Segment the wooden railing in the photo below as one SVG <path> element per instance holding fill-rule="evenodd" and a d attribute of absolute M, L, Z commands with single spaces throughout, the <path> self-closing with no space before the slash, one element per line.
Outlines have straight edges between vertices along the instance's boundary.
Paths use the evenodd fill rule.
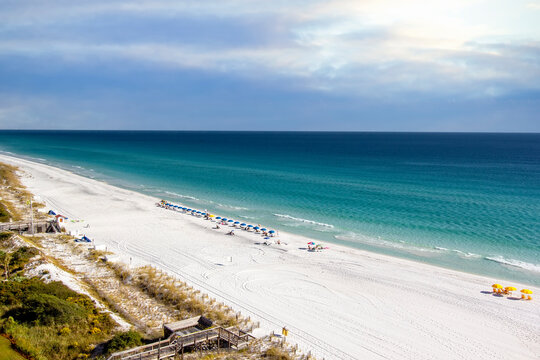
<path fill-rule="evenodd" d="M 226 342 L 229 348 L 233 347 L 238 348 L 255 337 L 246 332 L 239 330 L 233 331 L 232 328 L 223 328 L 218 326 L 188 334 L 180 335 L 177 333 L 173 334 L 167 339 L 154 343 L 123 351 L 114 353 L 106 360 L 136 360 L 165 359 L 179 354 L 183 354 L 186 347 L 196 347 L 214 340 L 218 340 L 218 347 L 220 347 L 220 341 Z"/>

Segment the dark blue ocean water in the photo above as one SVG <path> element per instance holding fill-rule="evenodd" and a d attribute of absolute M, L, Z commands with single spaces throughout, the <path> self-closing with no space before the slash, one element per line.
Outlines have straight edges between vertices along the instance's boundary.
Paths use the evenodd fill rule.
<path fill-rule="evenodd" d="M 17 154 L 117 185 L 243 221 L 255 223 L 332 242 L 426 262 L 455 269 L 540 285 L 540 134 L 364 133 L 232 132 L 147 132 L 1 131 L 0 150 Z"/>

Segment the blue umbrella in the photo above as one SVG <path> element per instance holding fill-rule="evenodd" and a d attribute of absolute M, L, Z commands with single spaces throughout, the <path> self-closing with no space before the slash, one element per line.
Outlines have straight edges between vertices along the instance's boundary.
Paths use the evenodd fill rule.
<path fill-rule="evenodd" d="M 228 220 L 228 222 L 233 222 L 233 220 Z"/>
<path fill-rule="evenodd" d="M 263 231 L 264 231 L 268 230 L 265 228 L 260 229 Z"/>
<path fill-rule="evenodd" d="M 240 222 L 239 221 L 235 221 L 234 224 L 240 224 Z"/>
<path fill-rule="evenodd" d="M 255 227 L 253 228 L 257 230 L 260 228 L 257 226 Z"/>
<path fill-rule="evenodd" d="M 240 226 L 246 226 L 246 223 L 241 223 Z"/>
<path fill-rule="evenodd" d="M 201 211 L 197 211 L 198 214 L 201 214 Z"/>
<path fill-rule="evenodd" d="M 274 230 L 270 230 L 269 233 L 275 233 L 275 231 Z"/>
<path fill-rule="evenodd" d="M 223 221 L 227 221 L 229 219 L 226 218 L 222 218 Z"/>
<path fill-rule="evenodd" d="M 246 226 L 252 228 L 254 226 L 252 225 L 248 225 Z"/>
<path fill-rule="evenodd" d="M 192 209 L 187 209 L 187 211 L 192 211 Z"/>
<path fill-rule="evenodd" d="M 216 216 L 216 219 L 220 219 L 222 218 L 218 216 L 217 218 Z"/>
<path fill-rule="evenodd" d="M 201 215 L 206 216 L 207 214 L 206 213 L 202 213 Z"/>

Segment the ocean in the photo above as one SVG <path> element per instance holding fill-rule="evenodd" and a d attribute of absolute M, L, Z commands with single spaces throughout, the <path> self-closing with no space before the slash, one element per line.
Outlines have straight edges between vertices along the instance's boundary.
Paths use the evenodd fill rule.
<path fill-rule="evenodd" d="M 335 243 L 482 275 L 540 285 L 540 134 L 418 133 L 252 132 L 48 131 L 0 131 L 0 151 L 59 167 L 95 179 L 244 222 L 311 237 L 330 246 Z"/>

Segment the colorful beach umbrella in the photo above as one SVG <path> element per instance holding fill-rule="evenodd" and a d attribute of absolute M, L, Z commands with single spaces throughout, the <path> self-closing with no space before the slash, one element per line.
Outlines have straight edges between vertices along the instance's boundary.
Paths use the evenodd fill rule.
<path fill-rule="evenodd" d="M 528 294 L 533 294 L 533 292 L 531 290 L 527 289 L 523 289 L 522 288 L 521 293 Z"/>
<path fill-rule="evenodd" d="M 316 244 L 312 241 L 307 243 L 309 245 L 314 245 Z"/>
<path fill-rule="evenodd" d="M 241 223 L 240 226 L 246 226 L 246 223 Z"/>
<path fill-rule="evenodd" d="M 217 218 L 216 216 L 216 219 L 220 219 L 222 218 L 218 216 Z"/>
<path fill-rule="evenodd" d="M 265 228 L 260 229 L 263 231 L 264 231 L 268 230 Z"/>
<path fill-rule="evenodd" d="M 514 287 L 510 286 L 511 287 L 506 287 L 505 290 L 510 291 L 514 291 L 518 290 Z"/>
<path fill-rule="evenodd" d="M 240 222 L 239 221 L 235 221 L 234 224 L 240 224 Z"/>
<path fill-rule="evenodd" d="M 493 284 L 492 287 L 498 289 L 504 288 L 501 286 L 503 285 L 498 284 Z"/>
<path fill-rule="evenodd" d="M 228 222 L 233 222 L 233 220 L 228 220 Z"/>
<path fill-rule="evenodd" d="M 275 231 L 274 230 L 270 230 L 269 233 L 275 233 Z"/>
<path fill-rule="evenodd" d="M 252 225 L 247 225 L 247 227 L 252 228 L 254 226 Z"/>
<path fill-rule="evenodd" d="M 227 221 L 229 219 L 226 218 L 222 218 L 223 221 Z"/>

